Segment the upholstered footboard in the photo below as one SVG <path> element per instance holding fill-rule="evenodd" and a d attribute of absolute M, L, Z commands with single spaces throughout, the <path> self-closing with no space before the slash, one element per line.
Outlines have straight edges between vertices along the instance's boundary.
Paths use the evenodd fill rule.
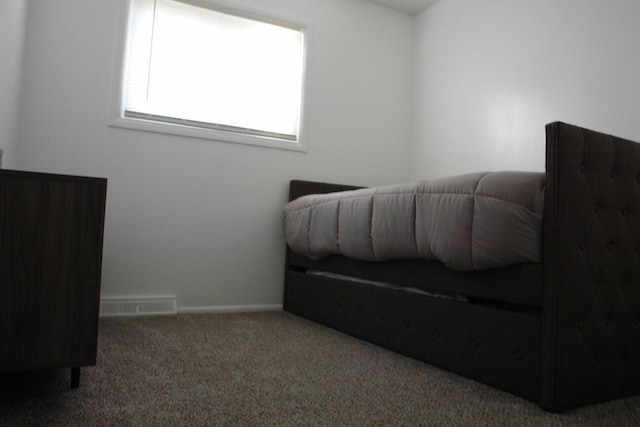
<path fill-rule="evenodd" d="M 640 393 L 640 144 L 561 123 L 547 125 L 547 181 L 545 207 L 543 260 L 545 271 L 543 302 L 543 330 L 540 404 L 548 410 L 561 411 L 582 405 Z"/>

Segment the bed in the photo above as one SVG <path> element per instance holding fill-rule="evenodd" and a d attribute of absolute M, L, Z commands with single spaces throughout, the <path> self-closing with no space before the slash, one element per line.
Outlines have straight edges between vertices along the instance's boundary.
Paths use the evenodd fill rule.
<path fill-rule="evenodd" d="M 563 412 L 580 406 L 640 394 L 640 144 L 557 121 L 546 126 L 546 165 L 539 260 L 477 270 L 452 269 L 439 260 L 412 259 L 362 260 L 339 254 L 314 258 L 302 254 L 287 245 L 284 294 L 284 310 L 389 349 L 536 402 L 546 411 Z M 353 186 L 294 180 L 290 184 L 290 202 L 309 194 L 323 194 L 356 190 Z"/>

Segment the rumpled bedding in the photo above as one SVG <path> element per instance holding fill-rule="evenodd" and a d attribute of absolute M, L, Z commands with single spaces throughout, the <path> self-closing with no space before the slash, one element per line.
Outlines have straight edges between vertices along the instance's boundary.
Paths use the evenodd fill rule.
<path fill-rule="evenodd" d="M 422 259 L 441 262 L 453 270 L 473 271 L 524 263 L 536 263 L 541 261 L 542 226 L 545 173 L 507 171 L 465 174 L 446 178 L 318 195 L 306 195 L 290 202 L 283 208 L 283 223 L 285 238 L 291 250 L 316 260 L 332 255 L 341 255 L 358 260 L 377 261 L 396 259 Z"/>

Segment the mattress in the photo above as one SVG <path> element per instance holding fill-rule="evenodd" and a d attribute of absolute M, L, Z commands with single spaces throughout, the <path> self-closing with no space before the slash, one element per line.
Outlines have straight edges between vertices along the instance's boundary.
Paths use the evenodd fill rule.
<path fill-rule="evenodd" d="M 423 259 L 442 262 L 449 268 L 462 271 L 480 270 L 522 263 L 536 263 L 541 261 L 542 225 L 545 173 L 504 171 L 466 174 L 438 179 L 325 194 L 304 196 L 290 202 L 283 209 L 283 224 L 285 239 L 292 250 L 316 261 L 330 255 L 340 255 L 364 261 L 382 261 L 394 259 Z"/>

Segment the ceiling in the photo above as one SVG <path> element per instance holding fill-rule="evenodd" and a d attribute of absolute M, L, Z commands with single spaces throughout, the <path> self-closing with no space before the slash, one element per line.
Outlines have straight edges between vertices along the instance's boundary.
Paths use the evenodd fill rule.
<path fill-rule="evenodd" d="M 387 6 L 387 7 L 403 12 L 413 15 L 417 15 L 425 9 L 440 0 L 370 0 L 370 1 Z"/>

